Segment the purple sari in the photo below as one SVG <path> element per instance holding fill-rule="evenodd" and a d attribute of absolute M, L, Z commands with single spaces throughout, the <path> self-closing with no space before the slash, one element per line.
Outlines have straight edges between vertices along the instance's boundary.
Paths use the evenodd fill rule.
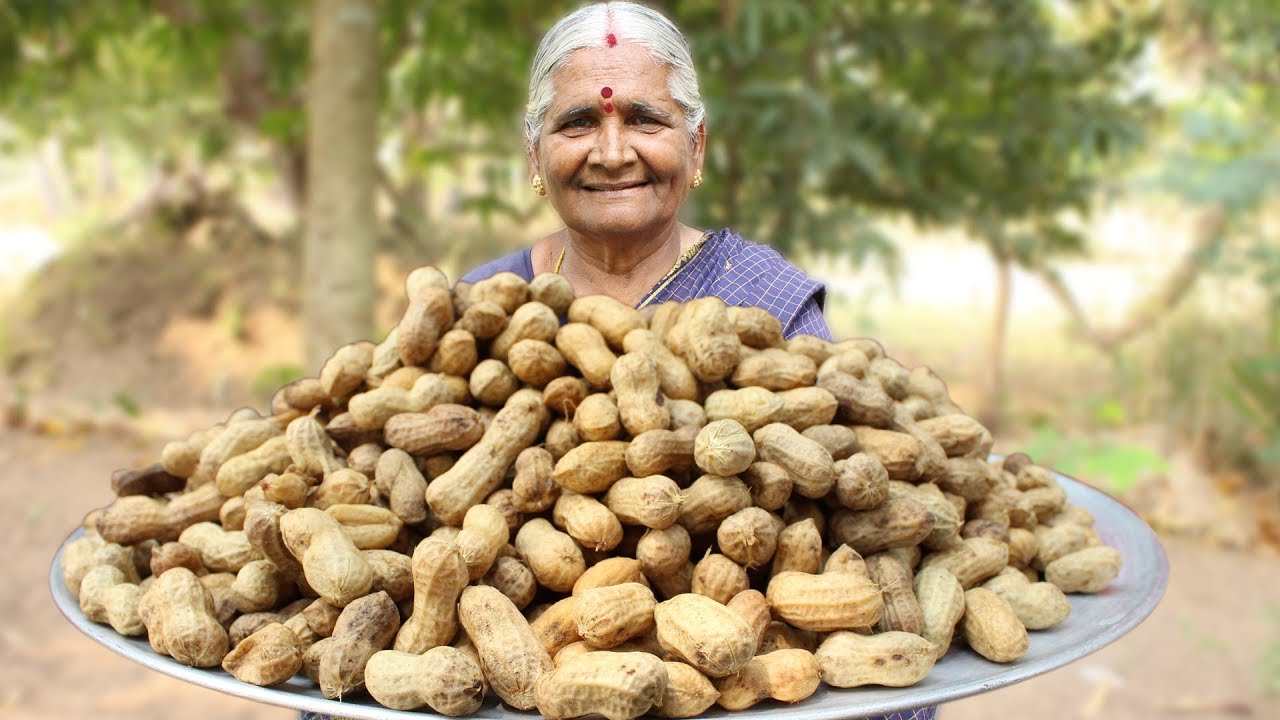
<path fill-rule="evenodd" d="M 830 340 L 831 335 L 823 315 L 825 287 L 785 260 L 772 248 L 746 241 L 728 228 L 708 235 L 697 252 L 675 274 L 646 295 L 644 304 L 656 304 L 670 300 L 685 301 L 712 295 L 719 297 L 728 305 L 761 307 L 779 318 L 783 325 L 785 338 L 805 333 Z M 461 281 L 472 283 L 502 272 L 512 272 L 528 281 L 533 279 L 531 249 L 525 248 L 474 269 L 463 277 Z"/>

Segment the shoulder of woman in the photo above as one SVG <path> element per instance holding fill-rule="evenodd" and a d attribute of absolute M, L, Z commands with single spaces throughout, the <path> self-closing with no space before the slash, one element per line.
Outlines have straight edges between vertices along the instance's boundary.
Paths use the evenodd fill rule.
<path fill-rule="evenodd" d="M 729 293 L 721 296 L 727 303 L 738 305 L 756 305 L 772 310 L 774 305 L 787 308 L 794 314 L 806 300 L 816 297 L 821 305 L 825 297 L 825 287 L 823 283 L 808 276 L 805 272 L 788 261 L 773 248 L 745 240 L 735 233 L 726 231 L 720 241 L 717 254 L 722 263 L 721 268 L 720 289 Z"/>
<path fill-rule="evenodd" d="M 463 275 L 459 282 L 474 283 L 502 272 L 511 272 L 530 282 L 533 276 L 532 267 L 529 248 L 523 248 L 477 267 Z"/>

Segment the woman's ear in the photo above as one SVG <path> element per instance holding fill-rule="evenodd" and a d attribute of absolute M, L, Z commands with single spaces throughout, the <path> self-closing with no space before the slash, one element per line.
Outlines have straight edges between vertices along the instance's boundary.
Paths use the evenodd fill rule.
<path fill-rule="evenodd" d="M 526 151 L 527 160 L 529 165 L 529 178 L 531 181 L 533 177 L 541 174 L 540 164 L 538 160 L 536 144 L 527 146 Z"/>
<path fill-rule="evenodd" d="M 705 159 L 706 141 L 706 126 L 704 120 L 698 127 L 695 133 L 694 137 L 692 153 L 694 162 L 694 170 L 701 170 Z"/>

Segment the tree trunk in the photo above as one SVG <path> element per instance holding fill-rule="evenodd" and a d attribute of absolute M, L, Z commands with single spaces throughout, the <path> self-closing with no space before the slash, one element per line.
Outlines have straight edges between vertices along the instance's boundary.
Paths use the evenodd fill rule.
<path fill-rule="evenodd" d="M 1005 400 L 1005 355 L 1010 307 L 1012 272 L 1012 262 L 1007 256 L 993 251 L 996 267 L 996 285 L 995 312 L 991 335 L 989 341 L 986 374 L 983 392 L 983 398 L 977 417 L 993 433 L 998 429 L 1003 419 Z"/>
<path fill-rule="evenodd" d="M 376 218 L 375 214 L 377 122 L 381 76 L 377 43 L 378 6 L 375 0 L 314 0 L 312 8 L 307 106 L 306 206 L 303 257 L 303 326 L 307 371 L 318 372 L 325 359 L 342 344 L 373 337 L 375 289 L 373 263 L 376 244 Z"/>
<path fill-rule="evenodd" d="M 1114 353 L 1124 344 L 1156 327 L 1160 319 L 1169 315 L 1192 290 L 1202 270 L 1210 263 L 1205 258 L 1223 238 L 1228 220 L 1225 208 L 1220 205 L 1213 205 L 1204 209 L 1194 223 L 1192 247 L 1164 280 L 1154 286 L 1150 295 L 1134 305 L 1123 322 L 1113 328 L 1102 328 L 1094 325 L 1058 272 L 1049 266 L 1038 268 L 1036 273 L 1073 322 L 1073 336 L 1108 354 Z"/>

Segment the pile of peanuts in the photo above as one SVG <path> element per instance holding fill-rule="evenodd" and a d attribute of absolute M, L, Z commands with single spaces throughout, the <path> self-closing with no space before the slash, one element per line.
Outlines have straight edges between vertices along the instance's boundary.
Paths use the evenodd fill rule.
<path fill-rule="evenodd" d="M 1020 453 L 989 463 L 992 435 L 951 401 L 944 383 L 928 368 L 905 369 L 871 339 L 783 338 L 780 321 L 759 308 L 728 307 L 715 297 L 636 310 L 604 296 L 575 298 L 566 279 L 547 273 L 528 283 L 510 273 L 455 287 L 435 268 L 419 268 L 405 282 L 410 304 L 398 325 L 382 343 L 357 342 L 338 349 L 315 377 L 295 381 L 276 393 L 268 415 L 241 409 L 223 423 L 166 445 L 156 465 L 114 474 L 115 502 L 86 516 L 83 534 L 63 549 L 62 574 L 87 618 L 127 636 L 146 636 L 154 650 L 190 667 L 221 667 L 240 681 L 269 687 L 303 673 L 330 699 L 370 696 L 384 707 L 465 716 L 478 710 L 490 690 L 508 706 L 554 718 L 694 717 L 713 705 L 739 711 L 766 700 L 801 702 L 819 687 L 908 686 L 924 678 L 957 638 L 992 663 L 1015 662 L 1028 648 L 1028 632 L 1059 624 L 1072 610 L 1066 593 L 1101 591 L 1119 574 L 1121 556 L 1098 540 L 1089 512 L 1069 504 L 1054 474 Z"/>

